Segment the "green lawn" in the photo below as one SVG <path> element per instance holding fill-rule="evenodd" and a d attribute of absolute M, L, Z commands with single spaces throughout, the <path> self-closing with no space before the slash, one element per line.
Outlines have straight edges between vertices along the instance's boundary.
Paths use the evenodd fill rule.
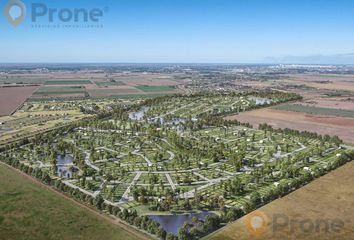
<path fill-rule="evenodd" d="M 85 84 L 89 84 L 93 83 L 89 80 L 81 79 L 59 79 L 55 80 L 47 80 L 45 83 L 45 85 L 77 85 Z"/>
<path fill-rule="evenodd" d="M 116 239 L 132 240 L 138 237 L 113 224 L 87 210 L 36 184 L 31 182 L 26 178 L 13 170 L 1 164 L 0 165 L 0 239 L 13 240 L 22 240 L 20 239 L 33 240 L 64 239 L 86 240 L 90 239 L 94 240 L 99 239 L 111 240 Z"/>
<path fill-rule="evenodd" d="M 166 92 L 175 91 L 175 87 L 169 86 L 137 86 L 136 88 L 142 91 L 147 92 Z"/>

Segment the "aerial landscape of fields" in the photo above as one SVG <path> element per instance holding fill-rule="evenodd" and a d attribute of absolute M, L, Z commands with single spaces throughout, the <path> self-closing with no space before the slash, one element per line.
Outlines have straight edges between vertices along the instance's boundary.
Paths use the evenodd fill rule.
<path fill-rule="evenodd" d="M 349 92 L 331 95 L 332 91 L 325 89 L 288 91 L 276 80 L 262 81 L 261 86 L 249 80 L 219 80 L 219 86 L 215 86 L 216 79 L 221 79 L 224 74 L 234 74 L 224 70 L 222 66 L 214 68 L 220 73 L 208 80 L 199 80 L 202 67 L 195 69 L 194 78 L 183 78 L 184 70 L 175 69 L 166 85 L 156 86 L 153 79 L 141 85 L 129 84 L 129 73 L 125 72 L 125 79 L 106 86 L 93 81 L 100 88 L 90 87 L 91 81 L 59 78 L 62 70 L 52 70 L 50 75 L 62 80 L 40 80 L 30 94 L 18 104 L 17 109 L 0 118 L 0 154 L 2 162 L 20 170 L 11 170 L 3 165 L 4 174 L 22 172 L 22 180 L 40 186 L 44 194 L 56 194 L 57 202 L 62 196 L 73 201 L 76 209 L 100 216 L 108 221 L 105 231 L 95 227 L 95 232 L 89 227 L 80 227 L 80 232 L 74 234 L 76 239 L 84 238 L 97 239 L 94 234 L 118 232 L 134 239 L 160 238 L 165 239 L 201 238 L 210 239 L 247 239 L 252 236 L 245 226 L 245 219 L 260 210 L 270 218 L 277 214 L 286 214 L 287 218 L 305 217 L 315 219 L 323 216 L 321 209 L 330 202 L 335 212 L 327 212 L 326 218 L 349 219 L 345 209 L 350 208 L 351 190 L 351 161 L 354 156 L 354 103 Z M 11 236 L 11 232 L 34 231 L 35 223 L 25 225 L 28 230 L 9 228 L 13 221 L 27 222 L 27 215 L 20 215 L 16 221 L 10 215 L 16 216 L 21 208 L 14 207 L 6 211 L 9 200 L 4 200 L 1 215 L 3 230 L 7 236 Z M 277 231 L 270 231 L 275 224 L 269 223 L 268 231 L 261 235 L 266 239 L 270 237 L 298 236 L 302 239 L 311 239 L 314 234 L 304 234 L 299 226 L 295 226 L 292 233 L 287 228 Z M 33 192 L 9 184 L 4 180 L 3 196 L 16 196 L 24 190 L 29 195 Z M 60 228 L 45 232 L 39 232 L 38 239 L 50 236 L 64 238 L 72 231 L 68 227 L 63 233 Z M 20 93 L 27 84 L 21 83 L 3 83 L 4 88 L 12 88 Z M 346 224 L 342 231 L 328 236 L 351 236 L 351 225 Z M 69 212 L 64 216 L 51 219 L 57 221 L 77 218 L 73 212 Z M 256 66 L 269 75 L 275 71 L 270 66 Z M 123 91 L 125 95 L 106 95 L 104 91 L 115 92 Z M 339 193 L 343 202 L 339 206 L 333 201 Z M 36 208 L 44 220 L 47 212 Z M 249 73 L 242 72 L 242 77 L 235 73 L 236 78 L 245 78 Z M 91 69 L 80 70 L 88 78 L 87 74 Z M 95 223 L 81 223 L 77 225 L 89 226 Z M 117 76 L 123 67 L 116 67 Z M 21 204 L 23 197 L 13 202 Z M 162 81 L 155 72 L 156 81 Z M 295 207 L 299 202 L 303 202 L 300 208 Z M 107 235 L 108 239 L 115 239 L 113 235 Z M 7 78 L 20 79 L 16 75 Z M 287 71 L 292 71 L 293 67 L 289 66 Z M 49 68 L 42 75 L 48 75 Z M 57 211 L 56 207 L 47 211 Z"/>
<path fill-rule="evenodd" d="M 159 0 L 139 1 L 135 0 L 47 1 L 6 0 L 2 4 L 0 51 L 0 240 L 225 240 L 256 239 L 293 240 L 354 240 L 354 34 L 353 1 L 300 0 L 296 1 L 256 0 L 249 1 L 229 0 Z"/>

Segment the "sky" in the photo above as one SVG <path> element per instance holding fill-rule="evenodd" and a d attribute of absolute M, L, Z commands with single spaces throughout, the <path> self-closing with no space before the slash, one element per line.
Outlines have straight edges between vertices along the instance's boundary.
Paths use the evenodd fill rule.
<path fill-rule="evenodd" d="M 345 63 L 354 64 L 354 0 L 183 0 L 49 0 L 22 0 L 26 6 L 26 17 L 20 25 L 13 27 L 1 13 L 0 20 L 0 62 L 5 63 L 47 62 L 64 63 L 84 62 L 125 63 L 251 63 L 278 62 L 311 63 Z M 32 3 L 39 3 L 59 11 L 66 8 L 72 11 L 76 8 L 83 8 L 89 11 L 95 8 L 101 9 L 103 14 L 98 23 L 93 23 L 96 27 L 87 27 L 87 23 L 80 21 L 81 27 L 75 28 L 63 26 L 76 24 L 74 22 L 64 23 L 59 20 L 57 15 L 53 14 L 53 23 L 48 22 L 48 14 L 33 22 L 31 18 L 33 11 Z M 0 0 L 0 5 L 3 10 L 8 1 Z"/>

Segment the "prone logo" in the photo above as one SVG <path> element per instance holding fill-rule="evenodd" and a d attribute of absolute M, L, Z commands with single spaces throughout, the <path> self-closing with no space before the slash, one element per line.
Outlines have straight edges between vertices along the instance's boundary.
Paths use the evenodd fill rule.
<path fill-rule="evenodd" d="M 28 12 L 29 15 L 31 15 L 31 22 L 36 23 L 38 22 L 51 24 L 52 23 L 66 23 L 64 24 L 72 23 L 76 24 L 81 23 L 96 23 L 100 22 L 100 20 L 108 10 L 108 8 L 101 9 L 97 8 L 88 9 L 84 7 L 82 8 L 62 8 L 50 7 L 45 3 L 32 3 Z M 5 18 L 9 21 L 12 26 L 16 27 L 23 22 L 26 16 L 27 11 L 26 6 L 21 0 L 10 0 L 5 6 L 3 11 Z"/>
<path fill-rule="evenodd" d="M 41 3 L 32 3 L 32 14 L 31 16 L 32 22 L 37 22 L 38 18 L 45 17 L 51 24 L 54 20 L 58 20 L 61 22 L 76 22 L 74 23 L 83 22 L 98 22 L 103 15 L 104 11 L 98 8 L 94 8 L 89 10 L 85 8 L 77 8 L 73 9 L 65 8 L 48 8 L 47 4 Z"/>
<path fill-rule="evenodd" d="M 250 234 L 255 237 L 259 237 L 263 235 L 268 229 L 269 219 L 267 215 L 264 212 L 257 210 L 245 216 L 244 222 Z"/>
<path fill-rule="evenodd" d="M 26 7 L 24 3 L 22 1 L 18 0 L 11 0 L 5 5 L 4 9 L 4 13 L 3 11 L 5 17 L 10 23 L 12 26 L 16 27 L 25 19 L 26 13 Z"/>
<path fill-rule="evenodd" d="M 320 219 L 300 218 L 292 218 L 285 214 L 273 214 L 268 217 L 265 213 L 259 210 L 255 210 L 257 211 L 252 212 L 244 217 L 244 223 L 250 235 L 256 238 L 262 237 L 265 233 L 270 232 L 274 236 L 277 234 L 281 234 L 285 232 L 291 235 L 298 233 L 299 234 L 314 234 L 325 233 L 340 234 L 344 229 L 345 225 L 345 221 L 340 219 L 326 219 L 318 218 Z"/>

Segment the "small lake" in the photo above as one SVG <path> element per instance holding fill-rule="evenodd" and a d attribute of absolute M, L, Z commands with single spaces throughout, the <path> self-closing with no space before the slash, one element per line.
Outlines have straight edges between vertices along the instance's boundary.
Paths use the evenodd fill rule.
<path fill-rule="evenodd" d="M 0 132 L 10 132 L 14 130 L 13 128 L 0 128 Z"/>
<path fill-rule="evenodd" d="M 71 169 L 71 168 L 73 165 L 73 156 L 66 154 L 68 155 L 59 155 L 61 154 L 57 155 L 57 174 L 59 177 L 68 178 L 72 178 L 73 174 L 73 172 Z"/>
<path fill-rule="evenodd" d="M 270 104 L 272 101 L 270 99 L 258 97 L 251 97 L 248 99 L 255 101 L 256 103 L 256 105 L 261 105 Z"/>
<path fill-rule="evenodd" d="M 138 111 L 134 112 L 133 112 L 129 114 L 129 119 L 135 121 L 141 121 L 143 118 L 145 114 L 149 109 L 149 107 L 141 107 L 143 108 Z"/>
<path fill-rule="evenodd" d="M 175 118 L 171 120 L 167 121 L 165 118 L 161 117 L 156 117 L 148 119 L 148 122 L 153 124 L 154 123 L 159 123 L 162 125 L 177 125 L 181 123 L 185 123 L 186 121 L 185 119 L 181 118 Z M 145 113 L 151 108 L 147 107 L 142 107 L 139 111 L 131 112 L 129 115 L 129 119 L 135 121 L 139 121 L 143 120 Z"/>
<path fill-rule="evenodd" d="M 182 227 L 186 222 L 191 223 L 192 223 L 192 218 L 195 217 L 201 220 L 205 220 L 203 219 L 208 215 L 214 215 L 214 214 L 207 211 L 202 211 L 204 212 L 188 214 L 167 215 L 148 215 L 148 217 L 158 222 L 165 231 L 170 233 L 177 234 L 178 233 L 178 229 Z"/>

